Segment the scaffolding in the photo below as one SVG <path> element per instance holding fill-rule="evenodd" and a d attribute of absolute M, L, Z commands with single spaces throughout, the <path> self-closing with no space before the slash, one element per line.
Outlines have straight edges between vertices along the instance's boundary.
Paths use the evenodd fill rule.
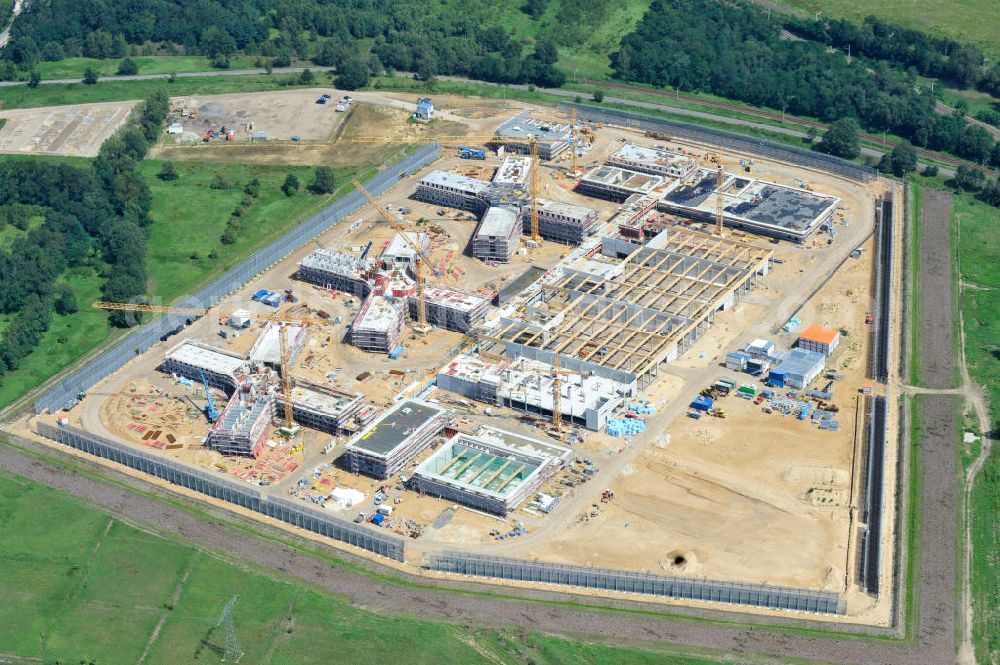
<path fill-rule="evenodd" d="M 352 323 L 350 334 L 351 344 L 366 351 L 378 353 L 388 353 L 397 345 L 403 334 L 405 318 L 404 300 L 387 296 L 371 295 L 366 299 Z"/>

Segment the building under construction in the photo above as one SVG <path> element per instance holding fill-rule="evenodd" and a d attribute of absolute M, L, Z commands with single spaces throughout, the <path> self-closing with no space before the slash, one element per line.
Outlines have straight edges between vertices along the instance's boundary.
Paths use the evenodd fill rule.
<path fill-rule="evenodd" d="M 177 344 L 166 353 L 162 367 L 163 371 L 173 373 L 194 380 L 200 380 L 203 374 L 209 384 L 226 391 L 235 389 L 239 376 L 247 371 L 245 359 L 238 355 L 189 340 L 185 340 Z"/>
<path fill-rule="evenodd" d="M 436 378 L 438 387 L 487 404 L 501 406 L 551 419 L 553 415 L 555 375 L 553 365 L 524 358 L 505 358 L 495 364 L 477 355 L 459 354 L 440 370 Z M 589 373 L 566 373 L 560 369 L 559 382 L 561 420 L 595 431 L 600 431 L 625 398 L 635 393 L 635 384 L 628 385 Z"/>
<path fill-rule="evenodd" d="M 460 332 L 467 332 L 485 316 L 490 306 L 490 300 L 478 294 L 465 292 L 445 287 L 428 285 L 424 288 L 425 300 L 425 311 L 427 323 L 437 327 Z M 418 298 L 414 296 L 409 299 L 409 311 L 412 318 L 417 319 Z"/>
<path fill-rule="evenodd" d="M 521 156 L 511 155 L 505 157 L 496 171 L 492 180 L 492 184 L 496 186 L 522 190 L 528 190 L 530 179 L 531 159 L 527 156 Z"/>
<path fill-rule="evenodd" d="M 349 254 L 336 252 L 326 249 L 319 249 L 310 253 L 298 264 L 297 277 L 302 280 L 326 288 L 352 294 L 360 298 L 367 297 L 371 289 L 370 281 L 374 278 L 377 267 L 376 262 L 368 258 L 362 259 Z"/>
<path fill-rule="evenodd" d="M 489 263 L 508 263 L 514 255 L 520 240 L 522 229 L 521 215 L 519 210 L 504 206 L 493 206 L 488 209 L 480 221 L 472 239 L 472 255 L 477 258 Z"/>
<path fill-rule="evenodd" d="M 444 171 L 436 170 L 420 179 L 413 197 L 417 200 L 432 204 L 461 209 L 480 214 L 486 209 L 487 203 L 483 195 L 492 185 L 488 182 Z"/>
<path fill-rule="evenodd" d="M 579 181 L 575 189 L 580 193 L 621 203 L 634 195 L 647 196 L 663 183 L 663 179 L 659 176 L 608 165 L 602 165 L 589 170 Z"/>
<path fill-rule="evenodd" d="M 365 404 L 363 394 L 349 392 L 333 386 L 324 386 L 298 379 L 291 392 L 293 418 L 298 424 L 331 434 L 350 434 L 354 433 L 370 422 L 378 413 L 377 407 Z M 275 404 L 280 415 L 284 418 L 284 401 L 280 398 Z"/>
<path fill-rule="evenodd" d="M 371 295 L 365 300 L 351 325 L 350 336 L 351 344 L 366 351 L 377 353 L 389 353 L 399 342 L 403 333 L 406 314 L 404 299 L 389 296 Z"/>
<path fill-rule="evenodd" d="M 506 516 L 538 491 L 544 482 L 552 477 L 564 466 L 571 456 L 571 451 L 567 448 L 494 428 L 483 427 L 475 434 L 457 433 L 415 470 L 413 478 L 417 491 L 460 503 L 473 508 L 502 516 Z"/>
<path fill-rule="evenodd" d="M 652 148 L 626 143 L 613 153 L 605 160 L 608 165 L 659 176 L 681 180 L 686 179 L 693 175 L 698 168 L 698 162 L 690 156 L 672 152 L 658 148 Z"/>
<path fill-rule="evenodd" d="M 523 154 L 529 154 L 532 137 L 536 140 L 538 158 L 545 160 L 551 160 L 557 157 L 568 149 L 573 139 L 570 124 L 556 123 L 535 119 L 522 114 L 506 122 L 497 129 L 493 144 L 502 146 L 508 151 Z"/>
<path fill-rule="evenodd" d="M 596 209 L 544 199 L 537 199 L 539 230 L 540 236 L 546 240 L 565 244 L 578 245 L 588 236 L 593 234 L 599 227 L 598 217 Z M 524 233 L 530 233 L 530 202 L 522 214 Z"/>
<path fill-rule="evenodd" d="M 271 432 L 271 424 L 274 413 L 274 395 L 257 394 L 255 387 L 250 384 L 245 384 L 246 392 L 239 390 L 235 393 L 218 419 L 210 429 L 206 442 L 207 446 L 223 454 L 259 457 Z"/>
<path fill-rule="evenodd" d="M 477 332 L 478 338 L 503 344 L 507 356 L 524 356 L 551 364 L 558 353 L 563 369 L 589 372 L 627 384 L 637 381 L 644 387 L 656 378 L 660 364 L 672 361 L 691 347 L 712 324 L 718 311 L 735 305 L 755 287 L 759 275 L 766 275 L 774 251 L 739 241 L 719 238 L 672 226 L 641 247 L 607 237 L 602 240 L 602 250 L 609 258 L 583 257 L 539 283 L 540 290 L 514 312 L 508 304 L 491 328 Z"/>
<path fill-rule="evenodd" d="M 251 348 L 248 355 L 250 362 L 256 367 L 260 362 L 276 369 L 280 369 L 281 361 L 281 343 L 280 338 L 281 328 L 285 328 L 286 341 L 289 360 L 294 363 L 306 342 L 307 334 L 307 326 L 300 324 L 285 324 L 271 321 L 267 324 Z"/>
<path fill-rule="evenodd" d="M 380 257 L 386 266 L 410 267 L 416 262 L 416 253 L 413 248 L 419 246 L 422 256 L 428 256 L 431 248 L 431 240 L 429 234 L 417 232 L 405 232 L 406 240 L 402 233 L 396 232 Z"/>
<path fill-rule="evenodd" d="M 378 479 L 387 479 L 402 469 L 427 448 L 450 422 L 450 412 L 436 405 L 413 399 L 401 402 L 366 427 L 348 442 L 342 461 L 345 468 L 355 473 L 359 473 Z"/>
<path fill-rule="evenodd" d="M 725 227 L 743 229 L 759 234 L 800 243 L 805 241 L 825 224 L 830 224 L 840 201 L 838 197 L 726 173 L 721 189 Z M 717 216 L 717 173 L 708 169 L 699 169 L 691 184 L 683 183 L 669 190 L 658 203 L 658 209 L 697 221 L 714 224 Z"/>

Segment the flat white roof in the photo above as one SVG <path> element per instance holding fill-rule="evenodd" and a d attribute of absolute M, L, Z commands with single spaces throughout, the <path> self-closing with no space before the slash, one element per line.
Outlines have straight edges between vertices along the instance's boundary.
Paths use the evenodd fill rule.
<path fill-rule="evenodd" d="M 489 187 L 490 183 L 466 176 L 439 170 L 435 170 L 430 173 L 420 180 L 420 184 L 434 185 L 453 188 L 473 194 L 481 193 Z"/>
<path fill-rule="evenodd" d="M 235 375 L 243 369 L 244 359 L 224 351 L 216 349 L 190 341 L 185 341 L 180 343 L 167 352 L 166 359 L 193 366 L 197 368 L 216 373 Z"/>
<path fill-rule="evenodd" d="M 476 233 L 477 236 L 487 236 L 506 237 L 516 225 L 520 223 L 518 217 L 520 216 L 513 210 L 503 206 L 492 206 L 487 211 L 483 217 Z"/>
<path fill-rule="evenodd" d="M 663 181 L 659 176 L 641 173 L 609 165 L 602 165 L 594 168 L 583 176 L 582 181 L 597 183 L 601 185 L 620 188 L 625 190 L 643 194 L 649 193 Z"/>
<path fill-rule="evenodd" d="M 358 318 L 354 324 L 355 328 L 365 330 L 390 331 L 404 314 L 402 303 L 400 299 L 384 296 L 373 295 L 366 301 Z"/>
<path fill-rule="evenodd" d="M 404 239 L 401 234 L 397 232 L 393 236 L 389 244 L 381 255 L 387 258 L 400 257 L 412 259 L 415 253 L 409 244 Z M 405 233 L 410 242 L 423 250 L 429 243 L 429 237 L 426 233 L 412 232 L 405 232 Z"/>
<path fill-rule="evenodd" d="M 657 167 L 678 166 L 694 163 L 691 157 L 661 149 L 639 146 L 627 142 L 611 155 L 611 159 L 644 163 Z"/>
<path fill-rule="evenodd" d="M 566 216 L 575 219 L 583 219 L 596 213 L 597 209 L 540 198 L 537 201 L 539 210 L 553 214 Z"/>
<path fill-rule="evenodd" d="M 343 409 L 361 399 L 362 395 L 339 390 L 321 390 L 308 385 L 299 384 L 293 387 L 291 393 L 293 404 L 324 414 L 335 415 L 340 413 Z"/>
<path fill-rule="evenodd" d="M 445 304 L 454 309 L 462 311 L 471 311 L 481 306 L 485 303 L 488 304 L 488 299 L 478 294 L 464 292 L 447 288 L 428 286 L 424 290 L 425 296 L 428 302 L 432 302 Z"/>

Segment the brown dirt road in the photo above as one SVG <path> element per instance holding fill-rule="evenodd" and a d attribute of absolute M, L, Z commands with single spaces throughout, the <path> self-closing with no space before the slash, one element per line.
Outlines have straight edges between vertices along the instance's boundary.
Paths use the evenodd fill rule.
<path fill-rule="evenodd" d="M 919 323 L 921 330 L 921 348 L 917 350 L 921 357 L 922 381 L 927 387 L 942 389 L 955 387 L 955 361 L 953 349 L 953 334 L 952 259 L 950 247 L 950 230 L 952 198 L 947 192 L 926 187 L 923 192 L 920 244 L 920 286 L 923 303 L 922 319 Z"/>

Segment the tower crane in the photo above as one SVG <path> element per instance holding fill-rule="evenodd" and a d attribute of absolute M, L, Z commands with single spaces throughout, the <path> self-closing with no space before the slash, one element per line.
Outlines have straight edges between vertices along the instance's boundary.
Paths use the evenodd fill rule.
<path fill-rule="evenodd" d="M 724 234 L 724 199 L 723 190 L 724 178 L 723 155 L 720 149 L 716 178 L 716 209 L 715 214 L 716 220 L 716 234 L 721 238 Z"/>
<path fill-rule="evenodd" d="M 373 143 L 384 144 L 401 142 L 405 143 L 422 144 L 437 143 L 443 146 L 458 148 L 466 147 L 469 142 L 479 142 L 483 144 L 499 143 L 497 135 L 467 135 L 450 139 L 446 137 L 423 137 L 402 139 L 381 137 L 356 137 L 344 140 L 349 142 L 360 143 Z M 528 144 L 528 152 L 530 160 L 530 229 L 529 238 L 537 244 L 542 240 L 539 230 L 537 198 L 539 186 L 538 181 L 539 166 L 538 147 L 538 137 L 533 134 L 529 134 L 522 138 L 512 142 L 524 142 Z M 575 145 L 573 151 L 575 163 Z"/>
<path fill-rule="evenodd" d="M 137 303 L 122 303 L 99 301 L 92 304 L 93 308 L 107 310 L 147 313 L 179 314 L 197 317 L 205 316 L 211 313 L 220 314 L 232 314 L 234 310 L 227 310 L 216 308 L 179 307 L 152 305 Z M 287 327 L 282 324 L 279 328 L 280 361 L 285 429 L 290 432 L 294 429 L 292 410 L 292 375 L 289 349 L 287 341 Z M 281 323 L 294 322 L 308 324 L 325 324 L 330 322 L 322 318 L 276 313 L 258 313 L 253 316 L 260 320 Z"/>
<path fill-rule="evenodd" d="M 353 184 L 366 198 L 372 208 L 376 210 L 379 214 L 402 238 L 407 245 L 414 251 L 415 257 L 413 266 L 417 297 L 417 325 L 415 329 L 419 332 L 426 332 L 428 328 L 426 317 L 426 305 L 424 265 L 436 274 L 435 269 L 423 255 L 421 248 L 409 238 L 408 231 L 387 213 L 374 196 L 363 186 L 359 180 L 355 179 Z"/>

